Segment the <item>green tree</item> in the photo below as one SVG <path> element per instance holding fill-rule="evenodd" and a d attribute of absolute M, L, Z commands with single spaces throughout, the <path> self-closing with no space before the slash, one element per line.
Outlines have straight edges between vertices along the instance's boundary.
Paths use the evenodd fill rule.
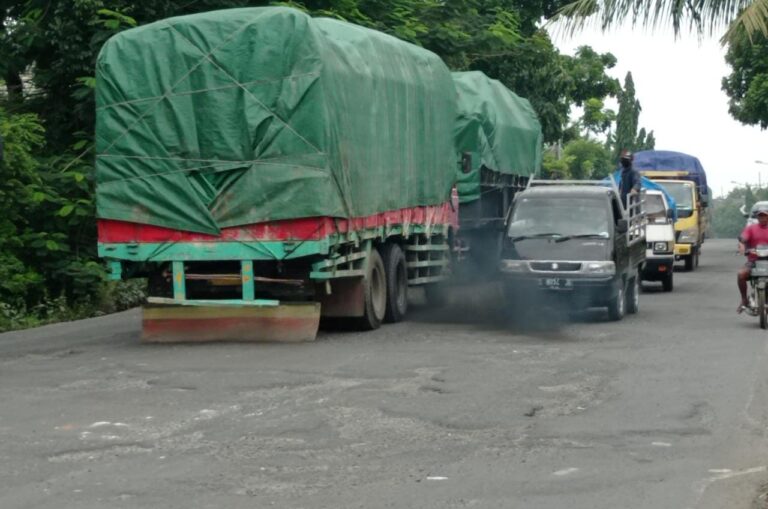
<path fill-rule="evenodd" d="M 614 157 L 616 160 L 622 150 L 627 150 L 634 151 L 637 139 L 639 118 L 641 107 L 639 102 L 636 97 L 634 83 L 631 72 L 627 72 L 623 88 L 619 95 L 619 104 L 614 142 Z"/>
<path fill-rule="evenodd" d="M 609 76 L 606 71 L 615 67 L 617 61 L 615 56 L 610 53 L 599 54 L 588 46 L 580 46 L 573 57 L 564 58 L 564 63 L 569 81 L 568 92 L 571 99 L 575 105 L 582 106 L 585 101 L 594 98 L 602 99 L 615 96 L 619 93 L 621 88 L 618 80 Z"/>
<path fill-rule="evenodd" d="M 552 143 L 564 139 L 572 106 L 581 106 L 588 100 L 594 98 L 601 100 L 616 93 L 619 87 L 618 82 L 608 76 L 607 71 L 615 65 L 615 58 L 609 54 L 598 54 L 586 47 L 580 48 L 574 56 L 563 55 L 555 48 L 546 32 L 541 31 L 521 41 L 504 54 L 480 58 L 473 62 L 472 67 L 498 79 L 517 94 L 528 99 L 536 111 L 542 126 L 545 142 Z"/>
<path fill-rule="evenodd" d="M 634 147 L 636 151 L 647 150 L 653 150 L 655 147 L 655 137 L 653 131 L 647 132 L 645 128 L 641 128 L 638 134 L 638 136 Z"/>
<path fill-rule="evenodd" d="M 606 148 L 604 144 L 598 141 L 586 139 L 578 139 L 567 143 L 563 152 L 568 164 L 569 173 L 573 179 L 600 179 L 609 175 L 613 167 L 610 153 Z"/>
<path fill-rule="evenodd" d="M 571 178 L 571 175 L 569 166 L 571 162 L 570 157 L 558 157 L 555 147 L 552 147 L 543 153 L 542 169 L 542 177 L 546 179 L 557 179 L 561 180 Z"/>
<path fill-rule="evenodd" d="M 745 220 L 740 210 L 743 205 L 744 207 L 747 194 L 752 194 L 750 187 L 739 187 L 732 190 L 727 196 L 713 200 L 712 207 L 712 221 L 711 230 L 713 235 L 718 238 L 736 238 L 745 226 Z M 748 205 L 751 207 L 752 203 Z"/>
<path fill-rule="evenodd" d="M 0 221 L 0 303 L 17 308 L 23 308 L 34 303 L 42 294 L 43 276 L 28 263 L 28 248 L 46 250 L 45 242 L 39 243 L 40 238 L 35 239 L 27 245 L 24 240 L 35 233 L 31 231 L 29 217 L 38 203 L 47 199 L 41 188 L 41 180 L 38 175 L 39 164 L 32 154 L 44 144 L 43 129 L 35 114 L 8 115 L 4 110 L 0 109 L 0 137 L 4 142 L 3 156 L 0 160 L 0 207 L 3 211 Z M 0 331 L 3 322 L 0 318 Z"/>
<path fill-rule="evenodd" d="M 703 34 L 714 34 L 726 29 L 724 40 L 730 40 L 742 33 L 752 37 L 761 34 L 768 37 L 768 6 L 764 0 L 721 0 L 699 1 L 656 0 L 575 0 L 562 8 L 554 19 L 565 23 L 566 30 L 573 31 L 595 21 L 603 29 L 619 26 L 628 21 L 635 25 L 650 27 L 670 23 L 677 35 L 685 25 Z"/>
<path fill-rule="evenodd" d="M 591 98 L 584 102 L 583 110 L 583 114 L 581 118 L 580 123 L 586 134 L 591 133 L 597 135 L 605 132 L 609 130 L 616 119 L 616 115 L 614 111 L 610 109 L 604 108 L 604 101 L 597 98 Z"/>
<path fill-rule="evenodd" d="M 613 148 L 613 156 L 616 160 L 623 150 L 635 151 L 655 148 L 655 138 L 652 131 L 646 134 L 645 127 L 638 130 L 640 114 L 642 110 L 641 105 L 636 96 L 635 87 L 631 72 L 627 72 L 622 90 L 618 93 L 619 107 L 616 122 L 615 134 L 610 142 Z"/>
<path fill-rule="evenodd" d="M 737 120 L 748 125 L 759 125 L 763 129 L 768 128 L 768 38 L 761 35 L 755 35 L 751 42 L 745 37 L 738 37 L 731 41 L 726 56 L 726 61 L 732 69 L 731 74 L 722 80 L 722 87 L 730 99 L 729 104 L 729 112 Z"/>

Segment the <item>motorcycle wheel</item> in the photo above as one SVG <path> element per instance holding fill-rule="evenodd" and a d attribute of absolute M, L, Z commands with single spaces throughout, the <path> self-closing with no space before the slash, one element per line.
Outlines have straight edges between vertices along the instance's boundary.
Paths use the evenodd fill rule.
<path fill-rule="evenodd" d="M 757 292 L 757 311 L 759 316 L 760 324 L 761 329 L 766 329 L 768 326 L 768 318 L 765 303 L 766 289 L 759 289 Z"/>

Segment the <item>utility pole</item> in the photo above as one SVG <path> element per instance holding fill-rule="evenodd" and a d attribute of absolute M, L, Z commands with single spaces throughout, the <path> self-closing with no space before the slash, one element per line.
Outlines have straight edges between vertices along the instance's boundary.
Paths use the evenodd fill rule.
<path fill-rule="evenodd" d="M 758 174 L 758 189 L 761 189 L 762 187 L 761 181 L 762 179 L 762 172 L 759 171 Z M 755 164 L 766 165 L 768 165 L 768 162 L 766 162 L 759 160 L 754 160 Z"/>

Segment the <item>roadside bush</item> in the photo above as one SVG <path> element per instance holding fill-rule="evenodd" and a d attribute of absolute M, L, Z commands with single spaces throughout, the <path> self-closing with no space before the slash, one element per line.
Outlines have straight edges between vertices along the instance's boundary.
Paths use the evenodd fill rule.
<path fill-rule="evenodd" d="M 45 130 L 36 114 L 9 114 L 0 106 L 0 137 L 3 147 L 0 163 L 0 291 L 0 332 L 54 322 L 72 320 L 127 309 L 141 303 L 144 299 L 146 282 L 111 282 L 105 280 L 105 268 L 96 256 L 95 208 L 93 201 L 92 164 L 75 158 L 74 149 L 83 149 L 84 143 L 77 143 L 72 152 L 49 158 L 37 156 L 45 143 Z"/>

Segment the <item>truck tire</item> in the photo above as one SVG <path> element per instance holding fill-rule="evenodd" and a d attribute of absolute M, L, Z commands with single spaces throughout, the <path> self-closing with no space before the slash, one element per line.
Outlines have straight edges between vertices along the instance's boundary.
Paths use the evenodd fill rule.
<path fill-rule="evenodd" d="M 674 283 L 673 272 L 671 271 L 666 274 L 662 280 L 662 287 L 664 292 L 669 292 L 673 291 L 674 286 L 673 281 Z"/>
<path fill-rule="evenodd" d="M 379 328 L 386 314 L 387 300 L 386 275 L 384 263 L 377 249 L 373 248 L 371 252 L 368 262 L 367 272 L 363 282 L 364 288 L 364 314 L 362 317 L 355 319 L 356 328 L 360 330 L 373 330 Z"/>
<path fill-rule="evenodd" d="M 694 271 L 698 264 L 697 255 L 694 251 L 691 254 L 684 257 L 685 270 L 689 272 Z"/>
<path fill-rule="evenodd" d="M 608 316 L 611 321 L 620 321 L 624 317 L 626 309 L 625 308 L 626 303 L 625 290 L 625 285 L 622 283 L 616 295 L 608 302 Z"/>
<path fill-rule="evenodd" d="M 630 314 L 636 314 L 639 310 L 640 284 L 640 279 L 639 274 L 630 280 L 627 286 L 626 299 L 626 312 Z"/>
<path fill-rule="evenodd" d="M 403 320 L 408 310 L 408 300 L 407 296 L 408 284 L 408 276 L 405 256 L 400 246 L 394 243 L 387 243 L 382 250 L 382 256 L 385 270 L 387 295 L 386 308 L 384 321 L 388 323 L 395 323 Z"/>

